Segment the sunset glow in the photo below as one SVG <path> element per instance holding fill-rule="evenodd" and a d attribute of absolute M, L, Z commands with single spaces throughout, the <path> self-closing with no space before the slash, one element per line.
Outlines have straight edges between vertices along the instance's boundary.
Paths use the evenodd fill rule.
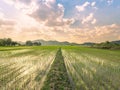
<path fill-rule="evenodd" d="M 79 43 L 88 42 L 99 42 L 108 41 L 119 40 L 120 38 L 120 0 L 0 0 L 0 38 L 11 38 L 16 41 L 20 41 L 33 40 L 40 39 L 49 40 L 66 41 Z"/>

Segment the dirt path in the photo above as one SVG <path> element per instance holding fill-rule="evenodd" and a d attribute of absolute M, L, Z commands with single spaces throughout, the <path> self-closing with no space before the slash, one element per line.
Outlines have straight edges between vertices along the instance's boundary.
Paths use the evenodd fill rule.
<path fill-rule="evenodd" d="M 60 48 L 56 54 L 55 60 L 54 61 L 48 74 L 43 87 L 42 90 L 72 90 L 72 86 L 70 82 L 66 67 L 65 66 L 64 59 L 62 55 L 61 48 Z"/>

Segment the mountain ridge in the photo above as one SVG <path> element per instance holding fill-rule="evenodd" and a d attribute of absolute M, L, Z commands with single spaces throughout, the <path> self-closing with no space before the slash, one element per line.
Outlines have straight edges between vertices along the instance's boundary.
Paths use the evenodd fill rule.
<path fill-rule="evenodd" d="M 36 40 L 30 40 L 33 42 L 40 42 L 42 46 L 43 44 L 43 46 L 46 45 L 80 45 L 91 46 L 95 44 L 100 44 L 98 43 L 91 42 L 77 43 L 65 41 L 61 41 L 53 40 L 48 40 L 38 39 Z M 112 43 L 120 44 L 120 40 L 117 40 L 113 41 L 108 41 Z M 26 43 L 24 42 L 18 42 L 21 43 L 22 45 Z M 99 43 L 103 43 L 105 42 L 101 42 Z"/>
<path fill-rule="evenodd" d="M 59 42 L 61 41 L 52 40 L 48 40 L 48 41 L 41 39 L 37 39 L 39 40 L 35 40 L 31 42 L 39 42 L 43 45 L 80 45 L 82 44 L 75 43 L 71 43 L 67 41 Z"/>

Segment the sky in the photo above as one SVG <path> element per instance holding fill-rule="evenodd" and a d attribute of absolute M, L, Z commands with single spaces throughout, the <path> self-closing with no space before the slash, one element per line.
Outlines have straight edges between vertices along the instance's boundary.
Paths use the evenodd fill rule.
<path fill-rule="evenodd" d="M 100 42 L 109 41 L 120 40 L 120 0 L 0 0 L 0 38 L 12 38 L 12 40 L 17 41 L 35 40 L 40 39 L 49 40 L 66 41 L 79 43 L 90 42 L 96 42 L 96 43 Z"/>

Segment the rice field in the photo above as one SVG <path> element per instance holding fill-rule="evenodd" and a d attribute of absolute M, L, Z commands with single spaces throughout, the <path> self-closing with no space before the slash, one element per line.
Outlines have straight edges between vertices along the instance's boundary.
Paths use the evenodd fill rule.
<path fill-rule="evenodd" d="M 68 72 L 71 76 L 72 77 L 75 89 L 76 90 L 120 90 L 120 51 L 115 51 L 105 50 L 97 49 L 82 47 L 66 47 L 62 50 L 65 62 Z"/>
<path fill-rule="evenodd" d="M 0 90 L 120 90 L 120 51 L 118 50 L 110 50 L 96 49 L 87 47 L 77 46 L 39 46 L 35 47 L 31 46 L 28 47 L 25 46 L 21 47 L 0 47 Z M 61 49 L 58 48 L 61 47 Z"/>
<path fill-rule="evenodd" d="M 54 60 L 57 49 L 56 48 L 40 47 L 38 48 L 34 47 L 28 47 L 24 48 L 12 48 L 0 49 L 0 90 L 40 90 L 42 86 L 46 76 L 53 61 Z"/>

